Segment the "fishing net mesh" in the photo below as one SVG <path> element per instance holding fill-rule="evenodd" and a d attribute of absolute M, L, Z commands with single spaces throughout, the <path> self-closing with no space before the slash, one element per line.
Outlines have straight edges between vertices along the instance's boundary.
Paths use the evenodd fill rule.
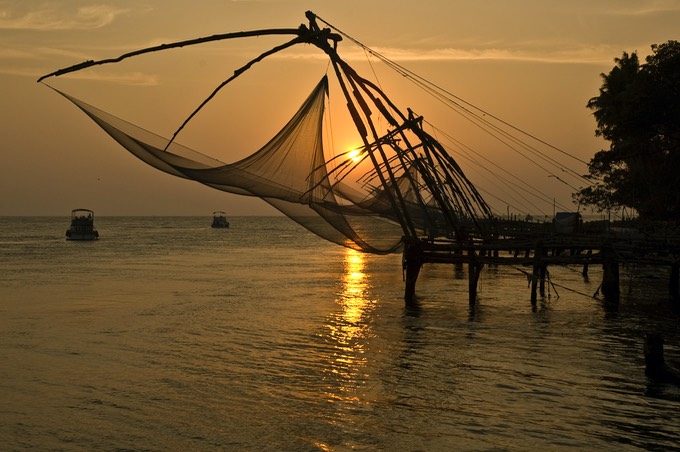
<path fill-rule="evenodd" d="M 290 121 L 263 147 L 242 160 L 232 163 L 225 163 L 138 127 L 69 95 L 58 91 L 82 110 L 115 140 L 134 155 L 146 163 L 171 175 L 196 181 L 222 191 L 261 198 L 290 218 L 322 238 L 341 245 L 365 252 L 384 254 L 400 250 L 403 233 L 402 226 L 391 218 L 389 204 L 385 199 L 385 190 L 377 190 L 371 184 L 365 192 L 352 187 L 344 180 L 347 172 L 330 170 L 324 153 L 322 132 L 325 97 L 328 89 L 328 81 L 324 76 Z M 344 164 L 353 160 L 347 158 Z"/>

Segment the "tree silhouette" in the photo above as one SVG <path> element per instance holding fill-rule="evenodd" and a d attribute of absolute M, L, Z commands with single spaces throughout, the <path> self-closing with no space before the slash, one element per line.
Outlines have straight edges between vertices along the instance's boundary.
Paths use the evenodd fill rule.
<path fill-rule="evenodd" d="M 680 220 L 680 191 L 678 187 L 680 172 L 680 42 L 669 41 L 663 44 L 651 46 L 652 52 L 641 65 L 635 51 L 631 54 L 624 52 L 621 58 L 615 58 L 615 67 L 607 74 L 601 74 L 603 82 L 598 95 L 589 100 L 587 107 L 593 111 L 597 122 L 596 135 L 610 142 L 610 147 L 596 153 L 589 163 L 589 179 L 595 183 L 574 193 L 575 200 L 581 204 L 596 206 L 600 211 L 620 207 L 630 207 L 637 210 L 641 219 L 654 220 Z"/>

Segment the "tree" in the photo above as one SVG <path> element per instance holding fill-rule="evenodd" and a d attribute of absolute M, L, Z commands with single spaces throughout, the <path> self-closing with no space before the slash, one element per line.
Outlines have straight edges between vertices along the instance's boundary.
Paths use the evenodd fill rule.
<path fill-rule="evenodd" d="M 655 220 L 680 220 L 680 191 L 678 184 L 680 177 L 680 42 L 670 40 L 664 44 L 651 46 L 652 52 L 641 65 L 636 53 L 623 53 L 622 57 L 614 60 L 617 65 L 607 74 L 601 74 L 603 82 L 598 95 L 589 100 L 586 107 L 593 110 L 597 125 L 595 134 L 610 142 L 610 147 L 596 153 L 589 163 L 589 179 L 593 184 L 580 190 L 573 196 L 577 203 L 594 206 L 600 211 L 620 207 L 628 207 L 636 209 L 642 219 Z"/>

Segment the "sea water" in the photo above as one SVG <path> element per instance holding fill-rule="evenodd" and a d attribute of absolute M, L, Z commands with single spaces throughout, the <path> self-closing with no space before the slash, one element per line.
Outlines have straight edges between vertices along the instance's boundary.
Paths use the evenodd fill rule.
<path fill-rule="evenodd" d="M 417 306 L 404 306 L 401 255 L 366 255 L 325 242 L 283 217 L 233 217 L 230 229 L 211 229 L 211 217 L 96 217 L 100 241 L 73 242 L 64 240 L 69 218 L 0 218 L 0 450 L 405 450 L 680 450 L 680 393 L 678 388 L 649 381 L 644 375 L 643 335 L 651 330 L 665 334 L 667 361 L 680 364 L 678 318 L 669 307 L 665 275 L 647 268 L 622 270 L 622 301 L 614 308 L 595 298 L 602 274 L 593 266 L 585 279 L 580 268 L 551 267 L 547 295 L 532 308 L 526 276 L 519 267 L 486 267 L 481 275 L 477 304 L 469 305 L 465 267 L 425 265 L 417 283 Z"/>

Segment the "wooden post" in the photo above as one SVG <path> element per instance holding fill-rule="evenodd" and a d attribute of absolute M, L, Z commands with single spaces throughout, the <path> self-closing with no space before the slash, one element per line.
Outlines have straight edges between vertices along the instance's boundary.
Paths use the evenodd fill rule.
<path fill-rule="evenodd" d="M 404 248 L 403 261 L 403 265 L 405 272 L 405 292 L 404 296 L 406 304 L 409 305 L 413 304 L 415 300 L 415 288 L 418 275 L 422 266 L 422 254 L 420 249 L 415 243 L 407 243 Z"/>
<path fill-rule="evenodd" d="M 476 256 L 474 251 L 475 250 L 471 249 L 467 252 L 470 259 L 468 265 L 468 272 L 469 294 L 469 303 L 472 305 L 476 303 L 477 287 L 478 281 L 483 265 L 476 262 Z"/>
<path fill-rule="evenodd" d="M 461 258 L 463 254 L 462 249 L 458 248 L 453 251 L 454 256 L 459 259 L 455 259 L 454 270 L 454 279 L 463 279 L 465 275 L 464 266 Z"/>
<path fill-rule="evenodd" d="M 538 267 L 536 266 L 535 265 L 532 273 L 531 284 L 531 302 L 532 306 L 536 306 L 537 302 L 537 289 L 538 271 Z"/>
<path fill-rule="evenodd" d="M 541 242 L 537 242 L 535 246 L 534 259 L 533 269 L 531 283 L 531 303 L 535 308 L 537 301 L 537 288 L 539 276 L 541 271 L 542 263 L 542 259 L 543 251 Z M 545 289 L 543 287 L 542 291 Z"/>
<path fill-rule="evenodd" d="M 545 296 L 545 286 L 547 270 L 547 266 L 546 264 L 542 264 L 540 265 L 539 274 L 539 292 L 541 297 L 544 298 Z"/>
<path fill-rule="evenodd" d="M 618 303 L 620 298 L 619 273 L 619 267 L 615 252 L 609 245 L 602 247 L 603 266 L 603 270 L 602 293 L 606 302 L 614 303 Z"/>
<path fill-rule="evenodd" d="M 589 265 L 586 260 L 586 262 L 583 266 L 582 275 L 584 277 L 588 277 Z M 587 253 L 588 259 L 590 259 L 592 255 L 592 249 L 589 249 Z"/>

